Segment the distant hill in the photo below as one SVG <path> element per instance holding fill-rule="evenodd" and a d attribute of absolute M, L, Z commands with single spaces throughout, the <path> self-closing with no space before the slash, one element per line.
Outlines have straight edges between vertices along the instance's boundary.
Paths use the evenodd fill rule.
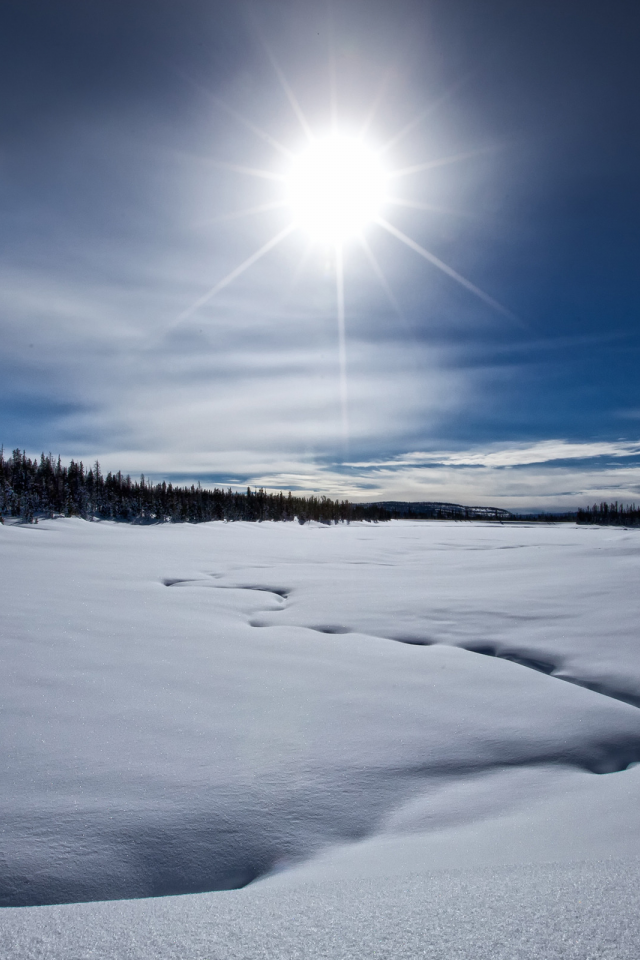
<path fill-rule="evenodd" d="M 378 501 L 359 505 L 368 508 L 376 508 L 386 511 L 395 519 L 407 519 L 413 517 L 421 519 L 480 519 L 503 520 L 515 520 L 521 518 L 506 510 L 492 507 L 468 506 L 453 503 L 441 502 Z"/>

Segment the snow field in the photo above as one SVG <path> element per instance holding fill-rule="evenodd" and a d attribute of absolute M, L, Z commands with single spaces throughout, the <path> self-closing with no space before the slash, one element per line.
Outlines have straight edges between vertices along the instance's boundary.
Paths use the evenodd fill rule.
<path fill-rule="evenodd" d="M 388 889 L 408 907 L 402 878 L 424 894 L 436 869 L 450 891 L 459 869 L 482 900 L 481 871 L 519 863 L 526 883 L 564 884 L 547 864 L 554 860 L 593 878 L 597 859 L 640 856 L 639 768 L 640 750 L 639 538 L 636 531 L 550 526 L 400 522 L 329 527 L 292 524 L 213 524 L 144 527 L 59 520 L 0 528 L 3 734 L 2 859 L 0 894 L 5 907 L 218 891 L 258 881 L 240 892 L 132 905 L 141 927 L 117 956 L 139 956 L 150 915 L 167 924 L 193 908 L 210 927 L 211 911 L 258 917 L 269 897 L 306 898 L 307 908 L 341 888 L 355 918 L 356 885 L 367 884 L 373 903 Z M 122 904 L 3 911 L 0 926 L 11 934 L 15 956 L 32 956 L 35 931 L 62 924 L 79 951 L 81 916 L 124 916 Z M 360 956 L 331 951 L 319 932 L 311 954 L 299 943 L 270 956 Z M 261 956 L 255 943 L 233 954 L 233 920 L 217 930 L 223 956 Z M 388 929 L 384 957 L 414 950 Z M 199 931 L 190 935 L 188 956 L 209 956 Z M 365 934 L 346 914 L 336 921 L 345 937 Z M 408 952 L 407 956 L 468 955 Z"/>

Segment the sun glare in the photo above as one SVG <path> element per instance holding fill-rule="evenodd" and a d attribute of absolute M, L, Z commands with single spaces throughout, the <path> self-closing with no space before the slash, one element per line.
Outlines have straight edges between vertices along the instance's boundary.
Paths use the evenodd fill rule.
<path fill-rule="evenodd" d="M 359 235 L 366 225 L 377 218 L 385 197 L 386 177 L 382 164 L 374 152 L 360 140 L 333 134 L 325 139 L 315 141 L 301 154 L 294 159 L 287 179 L 288 199 L 296 225 L 306 231 L 313 239 L 335 244 Z"/>
<path fill-rule="evenodd" d="M 285 194 L 265 203 L 223 215 L 216 220 L 231 220 L 288 206 L 291 212 L 291 221 L 236 266 L 181 314 L 178 323 L 188 318 L 297 230 L 305 231 L 311 240 L 333 246 L 332 259 L 335 269 L 341 407 L 345 450 L 348 440 L 347 354 L 346 347 L 344 242 L 354 239 L 359 241 L 394 310 L 399 308 L 384 273 L 364 235 L 367 225 L 374 225 L 386 232 L 494 310 L 518 322 L 509 310 L 382 216 L 384 206 L 410 207 L 420 211 L 438 208 L 406 198 L 389 196 L 387 182 L 468 159 L 487 151 L 486 147 L 392 170 L 385 169 L 381 157 L 394 147 L 429 114 L 429 109 L 409 122 L 376 152 L 361 138 L 336 133 L 317 139 L 293 91 L 271 53 L 266 50 L 280 84 L 308 142 L 306 149 L 297 155 L 266 131 L 221 101 L 216 101 L 225 111 L 288 159 L 288 169 L 261 169 L 218 161 L 221 166 L 242 174 L 285 185 Z M 369 125 L 378 104 L 376 100 L 369 113 L 364 129 Z M 338 123 L 334 100 L 333 124 Z"/>

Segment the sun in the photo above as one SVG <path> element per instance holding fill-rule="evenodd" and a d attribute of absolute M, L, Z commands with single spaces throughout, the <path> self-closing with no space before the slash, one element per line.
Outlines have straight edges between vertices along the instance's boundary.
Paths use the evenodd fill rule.
<path fill-rule="evenodd" d="M 313 141 L 304 152 L 294 158 L 286 180 L 288 200 L 295 224 L 309 234 L 313 240 L 334 244 L 342 243 L 361 234 L 366 225 L 376 220 L 380 213 L 385 198 L 387 178 L 382 164 L 376 153 L 361 140 L 337 134 Z"/>
<path fill-rule="evenodd" d="M 492 145 L 391 170 L 386 169 L 382 158 L 430 114 L 432 108 L 427 108 L 377 149 L 366 143 L 365 135 L 377 109 L 379 98 L 375 99 L 360 128 L 360 136 L 348 136 L 341 132 L 334 101 L 331 134 L 324 137 L 316 135 L 275 58 L 267 48 L 267 53 L 282 88 L 306 138 L 306 148 L 297 154 L 259 126 L 216 97 L 215 101 L 219 107 L 281 155 L 278 169 L 258 169 L 239 164 L 215 161 L 221 167 L 278 184 L 278 196 L 261 204 L 221 215 L 211 222 L 227 221 L 285 208 L 290 212 L 289 222 L 181 313 L 175 322 L 180 324 L 297 231 L 306 232 L 311 242 L 322 243 L 333 248 L 330 260 L 333 264 L 336 286 L 336 310 L 342 417 L 345 448 L 348 440 L 346 328 L 345 317 L 345 241 L 358 241 L 393 309 L 399 312 L 398 304 L 365 234 L 367 226 L 375 226 L 390 235 L 492 309 L 513 321 L 521 323 L 513 313 L 384 217 L 382 208 L 398 206 L 423 211 L 442 209 L 422 202 L 392 195 L 388 186 L 400 179 L 484 154 Z"/>

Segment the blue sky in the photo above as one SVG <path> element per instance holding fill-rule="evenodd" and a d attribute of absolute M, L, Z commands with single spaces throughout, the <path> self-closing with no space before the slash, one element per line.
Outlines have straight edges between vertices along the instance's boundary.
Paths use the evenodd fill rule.
<path fill-rule="evenodd" d="M 7 1 L 0 14 L 2 260 L 0 267 L 0 441 L 33 454 L 45 450 L 152 477 L 309 490 L 358 499 L 437 499 L 553 510 L 606 499 L 640 500 L 639 283 L 640 161 L 638 18 L 628 3 L 373 2 L 224 4 L 212 2 Z M 375 150 L 406 131 L 383 155 L 391 171 L 464 154 L 464 158 L 394 180 L 394 195 L 428 210 L 388 204 L 383 217 L 509 311 L 501 314 L 373 223 L 364 234 L 386 281 L 386 292 L 357 240 L 344 246 L 348 439 L 342 428 L 334 253 L 297 230 L 197 310 L 192 305 L 291 221 L 286 208 L 233 219 L 226 216 L 280 198 L 281 182 L 240 172 L 237 165 L 281 175 L 287 166 L 273 139 L 295 153 L 304 148 L 305 135 L 272 61 L 282 73 L 316 136 L 330 129 L 333 69 L 337 124 L 349 134 L 370 118 L 367 140 Z"/>

